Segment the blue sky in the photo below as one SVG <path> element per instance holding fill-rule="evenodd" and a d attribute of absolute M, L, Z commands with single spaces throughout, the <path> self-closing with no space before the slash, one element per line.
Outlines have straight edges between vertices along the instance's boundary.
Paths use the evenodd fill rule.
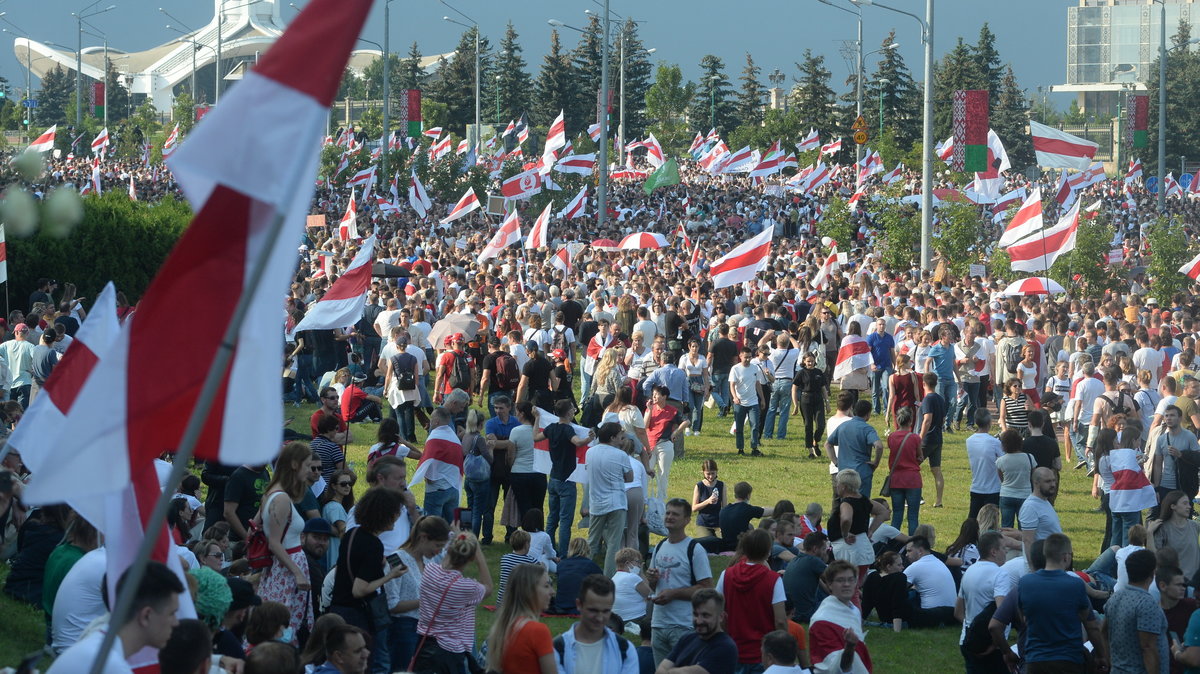
<path fill-rule="evenodd" d="M 701 57 L 710 52 L 724 59 L 730 77 L 736 79 L 748 50 L 765 73 L 777 68 L 790 75 L 805 48 L 824 55 L 839 92 L 850 69 L 839 52 L 843 41 L 855 38 L 855 17 L 814 0 L 743 0 L 739 2 L 708 0 L 611 0 L 610 10 L 640 21 L 644 44 L 656 48 L 655 60 L 680 64 L 686 78 L 696 78 Z M 1013 66 L 1021 85 L 1031 94 L 1039 87 L 1065 82 L 1065 41 L 1066 9 L 1073 0 L 936 0 L 935 29 L 935 58 L 952 48 L 959 36 L 973 43 L 984 20 L 991 24 L 1001 56 Z M 530 69 L 534 74 L 549 43 L 549 17 L 582 27 L 587 21 L 584 9 L 601 10 L 592 0 L 457 0 L 452 3 L 477 21 L 496 45 L 510 19 L 520 35 Z M 195 29 L 211 19 L 213 0 L 111 0 L 118 8 L 92 19 L 93 25 L 109 35 L 111 46 L 133 52 L 163 43 L 175 35 L 164 27 L 169 21 L 157 9 L 162 6 Z M 403 52 L 417 39 L 424 54 L 453 50 L 462 28 L 442 20 L 443 15 L 454 14 L 435 0 L 394 0 L 391 6 L 391 49 Z M 69 14 L 89 4 L 83 0 L 0 0 L 5 17 L 35 38 L 73 46 L 76 42 L 76 24 Z M 888 31 L 895 29 L 902 54 L 918 81 L 922 76 L 922 49 L 916 20 L 875 7 L 863 8 L 865 50 L 876 49 Z M 4 32 L 0 58 L 0 73 L 18 88 L 26 81 L 24 67 L 13 54 L 11 35 Z M 382 3 L 377 0 L 363 37 L 381 42 L 383 34 Z M 923 16 L 925 3 L 920 0 L 887 0 L 891 6 Z M 296 15 L 285 0 L 280 0 L 285 21 Z M 562 31 L 567 47 L 575 45 L 576 33 Z M 1054 101 L 1063 108 L 1070 98 L 1061 94 Z M 84 46 L 99 42 L 85 34 Z M 877 56 L 866 61 L 870 73 Z M 848 0 L 831 0 L 851 8 Z"/>

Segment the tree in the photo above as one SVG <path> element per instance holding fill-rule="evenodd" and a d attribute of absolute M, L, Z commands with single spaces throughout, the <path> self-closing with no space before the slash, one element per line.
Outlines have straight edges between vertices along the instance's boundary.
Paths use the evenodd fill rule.
<path fill-rule="evenodd" d="M 668 153 L 676 154 L 687 148 L 692 137 L 685 116 L 689 101 L 693 98 L 695 86 L 691 81 L 683 85 L 681 71 L 678 65 L 665 63 L 658 66 L 654 83 L 647 92 L 645 99 L 646 113 L 651 123 L 649 127 Z"/>
<path fill-rule="evenodd" d="M 366 98 L 366 93 L 365 79 L 348 67 L 344 71 L 336 98 L 338 100 L 360 100 Z"/>
<path fill-rule="evenodd" d="M 383 73 L 384 59 L 380 57 L 372 60 L 363 70 L 362 78 L 368 91 L 375 97 L 382 99 L 383 93 Z M 403 64 L 397 53 L 389 53 L 388 58 L 388 74 L 389 84 L 394 101 L 398 91 L 402 88 L 400 84 L 403 78 Z"/>
<path fill-rule="evenodd" d="M 1031 139 L 1026 130 L 1029 113 L 1028 99 L 1024 90 L 1020 88 L 1011 66 L 1006 66 L 996 103 L 990 114 L 990 124 L 1004 144 L 1012 165 L 1016 171 L 1027 166 L 1033 166 L 1036 162 Z"/>
<path fill-rule="evenodd" d="M 801 122 L 817 130 L 825 137 L 839 134 L 840 130 L 837 125 L 834 111 L 835 101 L 835 93 L 830 85 L 831 72 L 824 66 L 824 56 L 815 56 L 810 49 L 806 49 L 802 57 L 802 61 L 796 64 L 799 74 L 797 85 L 793 88 L 790 105 Z"/>
<path fill-rule="evenodd" d="M 415 40 L 411 46 L 407 56 L 401 63 L 397 82 L 399 89 L 423 89 L 428 78 L 428 74 L 421 65 L 423 57 L 418 44 Z"/>
<path fill-rule="evenodd" d="M 1200 55 L 1186 48 L 1178 48 L 1190 41 L 1191 26 L 1187 21 L 1180 21 L 1176 34 L 1172 38 L 1173 47 L 1167 59 L 1166 76 L 1167 87 L 1166 167 L 1177 165 L 1181 155 L 1197 155 L 1196 148 L 1200 146 L 1200 129 L 1193 122 L 1194 112 L 1200 104 Z M 1148 147 L 1137 151 L 1145 154 L 1147 167 L 1157 167 L 1159 127 L 1158 84 L 1159 65 L 1157 58 L 1146 72 L 1146 83 L 1149 100 Z"/>
<path fill-rule="evenodd" d="M 66 123 L 67 119 L 66 112 L 67 106 L 72 100 L 74 93 L 74 79 L 68 75 L 60 66 L 56 65 L 54 69 L 45 74 L 41 79 L 41 88 L 36 97 L 39 103 L 35 115 L 39 127 Z"/>
<path fill-rule="evenodd" d="M 922 136 L 921 102 L 922 90 L 915 82 L 898 49 L 888 47 L 896 41 L 893 30 L 883 41 L 880 60 L 869 81 L 865 83 L 865 101 L 873 102 L 877 109 L 882 95 L 882 113 L 885 127 L 893 132 L 895 142 L 904 150 L 910 149 Z"/>
<path fill-rule="evenodd" d="M 576 101 L 574 113 L 563 110 L 565 114 L 577 120 L 587 120 L 588 126 L 596 121 L 595 117 L 602 80 L 602 53 L 603 45 L 602 24 L 597 14 L 591 14 L 588 25 L 581 35 L 579 43 L 570 54 L 569 61 L 574 72 Z M 549 117 L 538 119 L 539 124 L 549 125 L 558 113 L 557 108 Z M 612 90 L 610 81 L 610 95 L 616 95 Z"/>
<path fill-rule="evenodd" d="M 125 119 L 131 113 L 131 98 L 129 92 L 121 81 L 120 75 L 111 59 L 107 65 L 106 77 L 107 115 L 111 123 Z"/>
<path fill-rule="evenodd" d="M 790 152 L 792 145 L 808 132 L 808 128 L 800 119 L 794 110 L 767 109 L 761 122 L 757 123 L 744 124 L 728 135 L 728 144 L 739 148 L 747 145 L 758 148 L 766 148 L 776 140 L 782 141 L 785 152 Z"/>
<path fill-rule="evenodd" d="M 695 89 L 688 115 L 692 125 L 698 129 L 703 126 L 715 128 L 723 132 L 732 131 L 737 125 L 735 106 L 731 99 L 732 89 L 728 76 L 724 72 L 724 63 L 719 57 L 710 54 L 702 57 L 700 64 L 702 75 Z"/>
<path fill-rule="evenodd" d="M 739 125 L 751 125 L 761 123 L 764 113 L 764 100 L 766 96 L 766 91 L 760 81 L 761 69 L 754 62 L 750 53 L 746 51 L 746 64 L 739 79 L 741 86 L 737 95 L 736 104 L 736 114 Z"/>
<path fill-rule="evenodd" d="M 1177 270 L 1196 253 L 1191 248 L 1188 237 L 1180 235 L 1182 228 L 1179 223 L 1172 223 L 1168 218 L 1161 216 L 1148 227 L 1147 238 L 1151 253 L 1147 274 L 1150 279 L 1150 289 L 1163 303 L 1171 303 L 1170 298 L 1181 292 L 1191 293 L 1195 287 L 1191 279 Z"/>
<path fill-rule="evenodd" d="M 903 205 L 897 208 L 883 208 L 876 217 L 877 224 L 881 227 L 883 235 L 881 239 L 880 253 L 884 262 L 894 269 L 909 269 L 919 256 L 921 235 L 921 223 L 919 209 L 914 205 Z M 901 191 L 897 188 L 894 195 L 889 189 L 888 198 L 899 198 Z"/>
<path fill-rule="evenodd" d="M 620 34 L 624 49 L 625 91 L 624 97 L 625 113 L 625 135 L 631 139 L 644 137 L 648 122 L 645 106 L 646 96 L 652 84 L 651 79 L 654 69 L 649 59 L 649 54 L 639 36 L 637 24 L 628 18 L 622 27 Z"/>
<path fill-rule="evenodd" d="M 447 105 L 448 111 L 447 127 L 459 135 L 466 135 L 467 124 L 474 124 L 475 115 L 476 41 L 477 26 L 463 32 L 451 59 L 439 61 L 438 76 L 428 89 L 431 98 Z M 486 37 L 480 35 L 478 39 L 481 117 L 484 104 L 490 94 L 491 86 L 489 82 L 490 56 L 490 46 Z"/>
<path fill-rule="evenodd" d="M 496 89 L 495 96 L 498 103 L 498 115 L 495 121 L 496 125 L 503 125 L 507 120 L 516 119 L 529 110 L 532 90 L 532 79 L 526 69 L 527 65 L 522 55 L 522 48 L 518 41 L 518 35 L 510 20 L 496 61 Z"/>
<path fill-rule="evenodd" d="M 977 59 L 973 51 L 960 37 L 954 48 L 944 56 L 941 62 L 935 67 L 933 96 L 934 118 L 934 134 L 936 138 L 942 139 L 952 134 L 953 108 L 953 95 L 956 90 L 987 88 L 986 75 L 980 71 Z"/>
<path fill-rule="evenodd" d="M 578 83 L 568 55 L 562 52 L 559 36 L 557 30 L 552 30 L 550 48 L 545 56 L 535 84 L 536 98 L 531 112 L 534 120 L 543 120 L 548 126 L 558 114 L 560 110 L 564 112 L 564 121 L 569 128 L 579 128 L 587 118 L 580 114 L 578 88 Z"/>
<path fill-rule="evenodd" d="M 978 263 L 984 259 L 984 240 L 979 209 L 974 203 L 950 202 L 941 204 L 938 210 L 938 225 L 932 241 L 932 246 L 946 262 L 951 272 L 959 276 L 965 275 L 971 263 Z"/>
<path fill-rule="evenodd" d="M 175 123 L 178 123 L 181 135 L 187 133 L 194 126 L 195 114 L 195 104 L 189 93 L 181 93 L 175 97 L 172 109 L 172 128 Z"/>
<path fill-rule="evenodd" d="M 979 35 L 976 43 L 970 50 L 975 68 L 981 79 L 981 84 L 978 88 L 985 88 L 989 90 L 989 102 L 992 109 L 996 109 L 1002 82 L 1006 69 L 995 46 L 995 34 L 991 31 L 988 23 L 984 22 L 980 29 Z"/>
<path fill-rule="evenodd" d="M 1111 247 L 1113 227 L 1106 214 L 1091 218 L 1081 215 L 1074 249 L 1068 253 L 1059 257 L 1052 266 L 1048 274 L 1066 288 L 1085 297 L 1099 297 L 1104 291 L 1114 289 L 1119 281 L 1106 261 Z M 1176 269 L 1187 258 L 1183 258 L 1172 270 Z"/>

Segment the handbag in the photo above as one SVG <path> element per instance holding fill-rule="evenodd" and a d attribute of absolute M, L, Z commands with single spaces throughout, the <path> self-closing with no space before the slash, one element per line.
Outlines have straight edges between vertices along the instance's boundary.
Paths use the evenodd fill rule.
<path fill-rule="evenodd" d="M 470 450 L 464 461 L 464 475 L 468 480 L 475 481 L 489 480 L 491 476 L 491 465 L 483 454 L 478 450 L 477 445 L 482 438 L 475 434 L 475 439 L 471 446 Z"/>
<path fill-rule="evenodd" d="M 894 461 L 889 460 L 889 474 L 884 479 L 881 486 L 879 494 L 882 497 L 891 497 L 891 484 L 890 480 L 892 475 L 892 470 L 894 466 Z M 902 441 L 900 447 L 900 451 L 902 452 L 908 437 L 915 435 L 911 432 L 908 432 Z"/>
<path fill-rule="evenodd" d="M 264 501 L 256 518 L 250 521 L 246 544 L 246 557 L 251 569 L 267 569 L 273 564 L 273 555 L 270 549 L 268 539 L 262 524 L 262 511 L 270 503 L 270 497 Z M 289 511 L 288 518 L 283 534 L 285 537 L 292 520 L 291 512 Z"/>
<path fill-rule="evenodd" d="M 388 626 L 391 621 L 391 616 L 388 608 L 386 596 L 382 591 L 378 591 L 361 599 L 362 606 L 360 607 L 366 615 L 373 632 L 377 633 Z M 349 548 L 346 555 L 347 571 L 353 584 L 355 576 L 350 565 L 351 556 Z M 347 542 L 348 549 L 352 544 L 353 540 L 360 527 L 355 527 Z"/>

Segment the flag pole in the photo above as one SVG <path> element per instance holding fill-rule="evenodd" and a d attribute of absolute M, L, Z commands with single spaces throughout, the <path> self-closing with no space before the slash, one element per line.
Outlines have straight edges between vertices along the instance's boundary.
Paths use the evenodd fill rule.
<path fill-rule="evenodd" d="M 171 470 L 146 524 L 144 535 L 133 561 L 124 574 L 125 580 L 113 606 L 107 631 L 90 669 L 90 674 L 102 674 L 108 655 L 114 644 L 118 632 L 127 620 L 138 588 L 145 575 L 150 557 L 164 526 L 171 500 L 187 471 L 188 466 L 233 357 L 240 331 L 253 300 L 253 292 L 242 292 L 210 366 L 195 404 L 191 412 L 175 455 Z M 286 215 L 277 207 L 266 234 L 263 245 L 250 270 L 244 288 L 257 288 L 262 282 L 276 242 L 283 231 Z M 292 188 L 280 203 L 286 208 L 293 203 L 302 182 L 300 174 L 308 168 L 304 162 L 296 162 L 288 179 Z M 314 126 L 314 137 L 322 137 L 319 127 Z M 311 189 L 311 181 L 306 186 Z"/>

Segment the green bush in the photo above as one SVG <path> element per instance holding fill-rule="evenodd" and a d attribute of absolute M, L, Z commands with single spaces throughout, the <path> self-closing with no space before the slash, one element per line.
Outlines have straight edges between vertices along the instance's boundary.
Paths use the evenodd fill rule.
<path fill-rule="evenodd" d="M 95 298 L 109 280 L 134 304 L 141 296 L 192 218 L 190 207 L 184 202 L 169 198 L 157 203 L 133 202 L 124 191 L 117 190 L 100 195 L 84 197 L 84 219 L 67 237 L 61 238 L 39 231 L 29 238 L 8 237 L 7 248 L 10 300 L 12 308 L 28 309 L 26 299 L 36 288 L 37 279 L 44 277 L 76 284 L 79 297 Z"/>

